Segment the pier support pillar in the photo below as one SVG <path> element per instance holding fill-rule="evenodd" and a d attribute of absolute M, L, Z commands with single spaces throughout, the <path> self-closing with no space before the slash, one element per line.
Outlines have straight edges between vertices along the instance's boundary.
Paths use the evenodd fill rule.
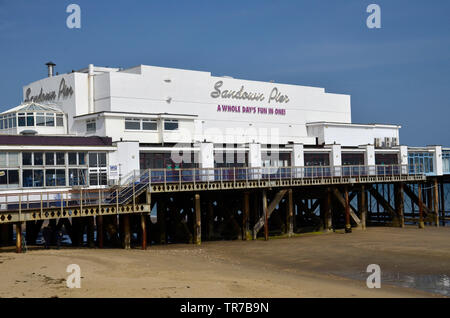
<path fill-rule="evenodd" d="M 208 204 L 206 213 L 207 217 L 207 226 L 206 230 L 207 236 L 207 240 L 212 240 L 214 235 L 214 210 L 213 199 L 209 197 Z"/>
<path fill-rule="evenodd" d="M 167 209 L 164 201 L 165 199 L 164 197 L 160 197 L 160 199 L 157 203 L 157 220 L 159 231 L 159 238 L 160 244 L 166 244 L 166 215 Z"/>
<path fill-rule="evenodd" d="M 422 187 L 420 183 L 418 185 L 418 198 L 419 214 L 419 218 L 418 227 L 421 229 L 425 228 L 424 227 L 423 210 L 422 193 Z"/>
<path fill-rule="evenodd" d="M 434 178 L 434 188 L 433 186 L 434 193 L 433 197 L 434 215 L 434 222 L 436 227 L 439 227 L 439 194 L 438 179 L 436 178 Z"/>
<path fill-rule="evenodd" d="M 359 209 L 361 220 L 361 227 L 364 231 L 366 229 L 367 215 L 368 210 L 367 199 L 367 192 L 364 185 L 361 186 L 361 190 L 362 191 L 358 192 L 358 201 Z"/>
<path fill-rule="evenodd" d="M 404 184 L 401 182 L 397 184 L 394 184 L 394 191 L 395 211 L 397 215 L 398 222 L 397 222 L 399 226 L 403 228 L 404 226 Z"/>
<path fill-rule="evenodd" d="M 200 196 L 199 194 L 195 194 L 195 209 L 194 213 L 195 213 L 194 233 L 194 244 L 200 245 L 201 243 L 201 207 Z"/>
<path fill-rule="evenodd" d="M 324 203 L 325 201 L 324 216 L 324 229 L 327 233 L 328 232 L 332 231 L 332 194 L 330 188 L 327 188 L 326 193 L 325 191 L 325 196 Z"/>
<path fill-rule="evenodd" d="M 103 229 L 103 216 L 101 215 L 97 216 L 96 217 L 96 223 L 97 241 L 97 245 L 99 248 L 103 248 L 104 244 Z"/>
<path fill-rule="evenodd" d="M 22 224 L 23 223 L 20 222 L 16 223 L 16 253 L 22 253 Z"/>
<path fill-rule="evenodd" d="M 286 216 L 287 214 L 286 225 L 286 234 L 290 237 L 292 236 L 294 232 L 293 227 L 293 193 L 292 189 L 289 189 L 288 192 L 288 200 L 287 204 L 288 206 Z"/>
<path fill-rule="evenodd" d="M 87 241 L 88 247 L 92 248 L 95 247 L 94 237 L 95 223 L 94 216 L 90 216 L 88 217 L 87 218 Z"/>
<path fill-rule="evenodd" d="M 130 233 L 130 215 L 128 214 L 124 214 L 122 219 L 124 224 L 123 225 L 123 231 L 124 235 L 123 240 L 123 245 L 124 249 L 130 249 L 131 234 Z"/>
<path fill-rule="evenodd" d="M 440 190 L 441 208 L 441 221 L 443 226 L 447 225 L 446 224 L 445 206 L 445 197 L 444 186 L 444 182 L 442 179 L 442 182 L 440 184 Z"/>
<path fill-rule="evenodd" d="M 147 248 L 147 225 L 148 213 L 141 213 L 140 219 L 141 231 L 141 246 L 142 250 L 146 250 Z"/>
<path fill-rule="evenodd" d="M 269 238 L 268 219 L 268 212 L 267 195 L 266 190 L 263 190 L 262 194 L 263 206 L 264 223 L 264 230 L 265 240 L 267 241 Z"/>
<path fill-rule="evenodd" d="M 349 199 L 348 188 L 346 185 L 344 192 L 345 190 L 345 232 L 347 233 L 351 233 L 352 231 L 350 220 L 350 206 Z"/>
<path fill-rule="evenodd" d="M 242 235 L 242 239 L 245 240 L 249 240 L 251 239 L 251 235 L 249 223 L 250 213 L 250 206 L 249 199 L 250 193 L 248 192 L 244 192 L 243 212 L 243 216 Z"/>

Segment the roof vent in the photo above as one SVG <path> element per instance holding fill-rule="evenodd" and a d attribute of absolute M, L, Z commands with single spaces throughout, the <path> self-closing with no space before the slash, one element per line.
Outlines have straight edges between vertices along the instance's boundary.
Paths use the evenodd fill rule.
<path fill-rule="evenodd" d="M 55 64 L 54 63 L 50 61 L 51 62 L 47 62 L 46 65 L 48 69 L 48 77 L 52 77 L 53 75 L 54 67 L 57 65 Z"/>

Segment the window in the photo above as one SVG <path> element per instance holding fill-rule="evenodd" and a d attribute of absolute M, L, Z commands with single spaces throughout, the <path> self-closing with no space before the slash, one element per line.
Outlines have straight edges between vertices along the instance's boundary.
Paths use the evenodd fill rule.
<path fill-rule="evenodd" d="M 18 167 L 19 165 L 19 153 L 15 152 L 12 152 L 8 153 L 8 166 L 11 167 Z"/>
<path fill-rule="evenodd" d="M 142 129 L 145 130 L 157 130 L 157 121 L 155 120 L 147 119 L 143 119 L 142 122 Z"/>
<path fill-rule="evenodd" d="M 66 182 L 65 169 L 56 169 L 56 185 L 59 186 L 65 186 L 66 184 Z"/>
<path fill-rule="evenodd" d="M 63 116 L 65 115 L 61 114 L 56 114 L 56 126 L 59 127 L 63 127 L 64 125 L 64 118 Z"/>
<path fill-rule="evenodd" d="M 425 173 L 425 174 L 434 172 L 433 163 L 433 159 L 434 155 L 433 153 L 423 152 L 419 152 L 415 153 L 409 153 L 408 156 L 408 160 L 410 168 L 410 172 L 412 173 L 414 172 Z"/>
<path fill-rule="evenodd" d="M 99 162 L 99 166 L 102 167 L 106 167 L 106 153 L 98 153 Z"/>
<path fill-rule="evenodd" d="M 45 164 L 49 166 L 51 165 L 55 165 L 55 153 L 53 152 L 49 152 L 45 153 Z"/>
<path fill-rule="evenodd" d="M 443 172 L 445 173 L 449 173 L 450 171 L 450 151 L 443 151 L 442 154 L 442 158 Z"/>
<path fill-rule="evenodd" d="M 178 128 L 178 120 L 165 120 L 164 123 L 164 130 L 177 130 Z"/>
<path fill-rule="evenodd" d="M 87 120 L 86 123 L 86 131 L 89 132 L 95 132 L 96 130 L 96 120 L 94 119 L 92 120 Z"/>
<path fill-rule="evenodd" d="M 69 185 L 72 186 L 86 185 L 87 178 L 86 180 L 87 173 L 87 170 L 85 169 L 69 169 Z"/>
<path fill-rule="evenodd" d="M 7 167 L 7 153 L 5 152 L 0 152 L 0 167 Z"/>
<path fill-rule="evenodd" d="M 27 126 L 34 126 L 34 113 L 27 113 Z"/>
<path fill-rule="evenodd" d="M 45 126 L 45 118 L 44 113 L 37 113 L 36 116 L 36 126 Z"/>
<path fill-rule="evenodd" d="M 68 157 L 69 165 L 77 165 L 77 153 L 68 153 Z"/>
<path fill-rule="evenodd" d="M 32 165 L 32 153 L 30 152 L 23 152 L 22 155 L 22 164 L 25 165 Z"/>
<path fill-rule="evenodd" d="M 78 153 L 78 164 L 81 165 L 86 165 L 86 153 Z"/>
<path fill-rule="evenodd" d="M 18 126 L 21 127 L 26 126 L 25 113 L 18 113 Z"/>
<path fill-rule="evenodd" d="M 37 166 L 43 165 L 43 153 L 41 152 L 35 152 L 34 155 L 34 165 Z"/>
<path fill-rule="evenodd" d="M 14 187 L 18 187 L 19 185 L 19 171 L 17 170 L 8 170 L 8 185 Z"/>
<path fill-rule="evenodd" d="M 52 127 L 56 126 L 55 125 L 54 113 L 47 113 L 45 114 L 46 126 Z"/>
<path fill-rule="evenodd" d="M 125 129 L 132 130 L 140 130 L 140 119 L 136 118 L 125 118 Z"/>
<path fill-rule="evenodd" d="M 3 117 L 0 116 L 0 129 L 3 129 L 4 128 L 3 121 Z"/>
<path fill-rule="evenodd" d="M 65 165 L 65 153 L 61 152 L 57 152 L 56 155 L 56 165 Z"/>
<path fill-rule="evenodd" d="M 97 154 L 98 153 L 89 153 L 89 167 L 98 167 Z"/>
<path fill-rule="evenodd" d="M 55 169 L 46 169 L 45 174 L 45 185 L 48 186 L 55 186 L 56 184 L 56 176 Z"/>

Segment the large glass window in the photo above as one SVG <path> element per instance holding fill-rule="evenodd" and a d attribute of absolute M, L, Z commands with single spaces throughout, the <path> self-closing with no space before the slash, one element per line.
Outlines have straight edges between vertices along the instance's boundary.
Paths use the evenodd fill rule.
<path fill-rule="evenodd" d="M 45 114 L 46 126 L 53 127 L 55 126 L 55 118 L 54 113 L 47 113 Z"/>
<path fill-rule="evenodd" d="M 157 130 L 157 122 L 156 120 L 148 119 L 143 119 L 142 122 L 142 129 L 145 130 Z"/>
<path fill-rule="evenodd" d="M 39 126 L 45 126 L 45 117 L 44 113 L 37 113 L 36 116 L 36 125 Z"/>
<path fill-rule="evenodd" d="M 327 153 L 305 153 L 304 156 L 304 162 L 305 166 L 328 166 L 330 165 L 330 161 L 329 154 Z"/>
<path fill-rule="evenodd" d="M 65 169 L 56 169 L 56 185 L 59 186 L 65 186 L 66 184 L 66 182 Z"/>
<path fill-rule="evenodd" d="M 73 153 L 69 152 L 68 155 L 69 166 L 70 165 L 77 165 L 77 153 Z"/>
<path fill-rule="evenodd" d="M 44 180 L 43 175 L 44 177 L 43 170 L 41 169 L 35 169 L 33 172 L 33 181 L 34 187 L 42 187 L 44 184 Z"/>
<path fill-rule="evenodd" d="M 134 130 L 140 130 L 140 119 L 138 118 L 125 118 L 125 129 Z"/>
<path fill-rule="evenodd" d="M 80 165 L 86 165 L 86 153 L 78 153 L 79 166 Z"/>
<path fill-rule="evenodd" d="M 87 170 L 85 169 L 69 169 L 69 185 L 72 186 L 86 185 L 87 183 Z"/>
<path fill-rule="evenodd" d="M 172 120 L 166 119 L 164 122 L 164 130 L 177 130 L 178 128 L 178 120 Z"/>
<path fill-rule="evenodd" d="M 62 114 L 56 114 L 56 126 L 60 127 L 64 126 L 64 115 Z"/>
<path fill-rule="evenodd" d="M 87 120 L 86 123 L 86 131 L 89 132 L 95 132 L 96 130 L 96 121 L 95 119 L 93 120 Z"/>
<path fill-rule="evenodd" d="M 415 172 L 424 173 L 432 173 L 434 172 L 433 161 L 433 157 L 434 157 L 433 153 L 423 152 L 415 152 L 413 153 L 409 153 L 408 156 L 408 160 L 410 168 L 411 173 Z"/>
<path fill-rule="evenodd" d="M 18 126 L 21 127 L 26 126 L 26 124 L 25 113 L 18 113 Z"/>
<path fill-rule="evenodd" d="M 43 153 L 41 152 L 35 152 L 34 155 L 34 165 L 37 166 L 43 165 Z"/>
<path fill-rule="evenodd" d="M 48 152 L 46 153 L 45 154 L 45 164 L 48 166 L 55 165 L 55 153 L 53 152 Z"/>
<path fill-rule="evenodd" d="M 55 169 L 46 169 L 45 174 L 45 182 L 46 186 L 55 186 L 56 184 L 56 174 Z"/>
<path fill-rule="evenodd" d="M 0 152 L 0 167 L 6 167 L 7 165 L 7 153 L 5 152 Z"/>
<path fill-rule="evenodd" d="M 9 167 L 18 167 L 19 165 L 19 153 L 15 152 L 9 152 L 8 155 L 8 163 Z"/>
<path fill-rule="evenodd" d="M 342 153 L 341 157 L 342 163 L 342 165 L 364 165 L 364 154 L 362 153 Z"/>
<path fill-rule="evenodd" d="M 34 126 L 34 113 L 27 113 L 27 126 Z"/>
<path fill-rule="evenodd" d="M 56 165 L 65 165 L 65 153 L 63 152 L 56 152 Z"/>
<path fill-rule="evenodd" d="M 443 172 L 446 173 L 450 173 L 450 151 L 443 151 L 442 154 Z"/>
<path fill-rule="evenodd" d="M 23 152 L 22 155 L 22 164 L 25 165 L 32 165 L 32 153 L 30 152 Z"/>

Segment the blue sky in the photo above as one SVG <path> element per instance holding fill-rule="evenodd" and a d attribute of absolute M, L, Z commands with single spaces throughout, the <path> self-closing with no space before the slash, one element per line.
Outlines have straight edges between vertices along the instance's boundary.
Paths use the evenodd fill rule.
<path fill-rule="evenodd" d="M 352 0 L 266 1 L 262 0 L 228 1 L 169 0 L 159 1 L 129 0 L 125 1 L 0 0 L 0 111 L 20 104 L 23 85 L 46 76 L 45 62 L 51 60 L 57 64 L 56 71 L 61 73 L 86 67 L 90 63 L 103 66 L 126 67 L 142 64 L 210 71 L 215 75 L 227 75 L 239 78 L 323 87 L 329 92 L 350 94 L 352 98 L 352 120 L 356 123 L 392 123 L 402 125 L 400 138 L 402 144 L 415 145 L 440 144 L 450 146 L 450 18 L 450 0 L 421 1 L 415 0 L 364 1 Z M 78 30 L 66 28 L 66 8 L 71 2 L 81 6 L 82 28 Z M 381 6 L 382 29 L 368 29 L 365 24 L 367 16 L 366 7 L 373 2 Z"/>

